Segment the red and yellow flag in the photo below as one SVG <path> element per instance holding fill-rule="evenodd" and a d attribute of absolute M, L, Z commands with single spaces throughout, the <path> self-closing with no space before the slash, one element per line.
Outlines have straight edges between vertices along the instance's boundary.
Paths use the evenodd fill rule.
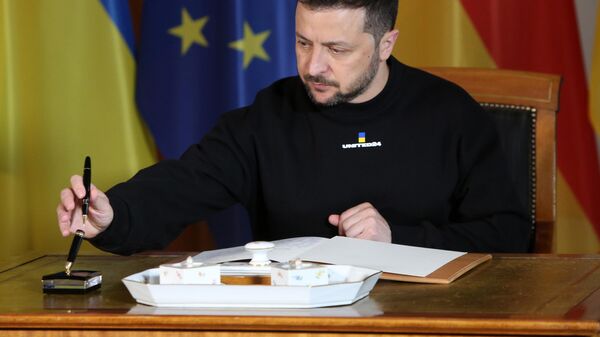
<path fill-rule="evenodd" d="M 557 252 L 598 252 L 600 228 L 600 174 L 595 136 L 600 132 L 600 109 L 596 100 L 600 98 L 591 94 L 589 102 L 574 1 L 519 0 L 404 0 L 400 4 L 397 26 L 401 34 L 394 53 L 402 61 L 415 66 L 456 66 L 489 67 L 560 74 L 563 78 L 557 129 L 558 202 L 557 209 Z M 591 80 L 590 90 L 598 96 L 598 81 Z M 592 72 L 600 78 L 600 59 Z M 595 119 L 596 133 L 592 126 Z M 600 57 L 598 49 L 596 57 Z"/>

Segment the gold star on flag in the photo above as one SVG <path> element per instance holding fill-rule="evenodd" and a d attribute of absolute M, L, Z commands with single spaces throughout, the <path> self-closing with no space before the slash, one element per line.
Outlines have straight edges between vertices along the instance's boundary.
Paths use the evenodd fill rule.
<path fill-rule="evenodd" d="M 243 62 L 244 69 L 246 69 L 254 57 L 267 61 L 270 60 L 269 56 L 264 49 L 262 45 L 269 36 L 270 32 L 269 30 L 256 34 L 255 35 L 250 26 L 247 22 L 244 22 L 244 34 L 243 39 L 229 43 L 229 47 L 238 50 L 244 53 Z"/>
<path fill-rule="evenodd" d="M 183 8 L 181 16 L 182 22 L 180 26 L 171 28 L 168 32 L 173 35 L 180 37 L 182 42 L 181 47 L 181 54 L 184 55 L 194 42 L 207 48 L 208 43 L 202 32 L 203 27 L 205 26 L 209 18 L 208 15 L 195 20 L 192 19 L 186 8 Z"/>

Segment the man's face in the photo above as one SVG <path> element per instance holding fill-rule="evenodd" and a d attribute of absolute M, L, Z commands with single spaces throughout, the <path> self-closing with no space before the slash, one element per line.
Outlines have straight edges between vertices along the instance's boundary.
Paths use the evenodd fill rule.
<path fill-rule="evenodd" d="M 374 97 L 377 93 L 370 92 L 374 80 L 379 71 L 380 60 L 377 46 L 372 34 L 364 32 L 365 9 L 324 9 L 312 10 L 299 3 L 296 10 L 296 51 L 298 72 L 313 102 L 317 104 L 330 106 L 344 102 L 360 103 Z"/>

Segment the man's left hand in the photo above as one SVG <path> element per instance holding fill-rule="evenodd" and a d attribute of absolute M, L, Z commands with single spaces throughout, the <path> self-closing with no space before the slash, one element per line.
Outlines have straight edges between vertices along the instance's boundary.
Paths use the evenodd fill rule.
<path fill-rule="evenodd" d="M 338 227 L 339 235 L 354 238 L 385 242 L 391 243 L 391 231 L 387 222 L 373 205 L 368 202 L 365 202 L 349 209 L 340 214 L 333 214 L 329 216 L 328 221 L 333 225 Z"/>

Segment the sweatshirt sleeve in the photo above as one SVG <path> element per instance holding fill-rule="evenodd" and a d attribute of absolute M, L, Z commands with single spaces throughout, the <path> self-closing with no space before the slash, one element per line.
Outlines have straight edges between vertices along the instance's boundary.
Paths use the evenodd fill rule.
<path fill-rule="evenodd" d="M 468 97 L 467 102 L 463 102 L 455 126 L 458 130 L 455 144 L 451 150 L 457 164 L 458 176 L 455 189 L 448 203 L 450 209 L 447 223 L 435 223 L 425 218 L 416 226 L 391 225 L 393 242 L 445 249 L 479 252 L 527 252 L 529 247 L 532 223 L 528 218 L 525 200 L 519 199 L 513 182 L 508 170 L 506 155 L 501 146 L 498 132 L 491 115 Z"/>
<path fill-rule="evenodd" d="M 163 160 L 154 165 L 140 171 L 132 178 L 111 188 L 107 193 L 115 215 L 113 221 L 108 229 L 89 241 L 100 249 L 119 254 L 130 254 L 145 250 L 162 248 L 178 236 L 181 231 L 188 225 L 239 202 L 246 205 L 250 194 L 250 178 L 255 175 L 255 169 L 251 161 L 253 148 L 243 126 L 246 109 L 238 109 L 223 115 L 216 127 L 203 138 L 201 142 L 190 147 L 179 160 Z"/>

